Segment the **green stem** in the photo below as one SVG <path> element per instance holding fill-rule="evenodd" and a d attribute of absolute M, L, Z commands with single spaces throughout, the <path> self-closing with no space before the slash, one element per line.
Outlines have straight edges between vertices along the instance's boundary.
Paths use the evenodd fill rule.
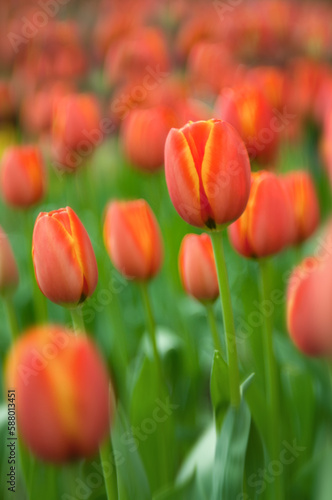
<path fill-rule="evenodd" d="M 140 289 L 143 303 L 145 312 L 148 331 L 152 345 L 153 350 L 154 358 L 159 375 L 161 382 L 163 378 L 163 373 L 162 366 L 157 346 L 156 335 L 156 328 L 151 306 L 147 288 L 146 282 L 140 282 Z"/>
<path fill-rule="evenodd" d="M 214 349 L 220 352 L 221 356 L 223 354 L 223 350 L 217 327 L 216 321 L 213 309 L 213 306 L 209 301 L 206 305 L 207 314 L 213 341 L 214 345 Z"/>
<path fill-rule="evenodd" d="M 76 332 L 85 333 L 85 326 L 82 313 L 81 312 L 81 307 L 77 307 L 70 310 L 73 324 L 74 331 Z"/>
<path fill-rule="evenodd" d="M 99 448 L 101 464 L 103 471 L 105 486 L 107 496 L 107 500 L 118 500 L 118 495 L 117 472 L 115 467 L 116 461 L 114 455 L 112 441 L 111 437 L 107 438 Z M 114 465 L 114 469 L 109 467 L 107 472 L 105 468 L 105 464 L 110 464 Z"/>
<path fill-rule="evenodd" d="M 267 418 L 270 451 L 271 455 L 271 460 L 279 460 L 280 450 L 280 411 L 279 394 L 277 364 L 274 353 L 273 342 L 273 328 L 272 315 L 264 314 L 264 324 L 262 344 L 263 348 L 263 357 L 265 361 L 265 370 L 268 412 L 268 420 Z M 269 261 L 265 259 L 260 259 L 259 262 L 261 285 L 261 298 L 264 302 L 269 299 L 270 284 Z M 275 499 L 282 500 L 283 498 L 281 477 L 277 474 L 273 487 Z"/>
<path fill-rule="evenodd" d="M 240 379 L 238 361 L 236 339 L 234 320 L 231 299 L 228 277 L 223 246 L 222 235 L 222 231 L 218 232 L 211 232 L 211 236 L 216 264 L 218 279 L 223 317 L 226 343 L 229 369 L 231 406 L 238 408 L 240 404 Z"/>
<path fill-rule="evenodd" d="M 4 300 L 5 307 L 10 331 L 12 340 L 13 342 L 18 338 L 19 334 L 19 328 L 15 311 L 13 303 L 12 297 L 5 297 Z"/>
<path fill-rule="evenodd" d="M 157 381 L 159 394 L 161 398 L 168 396 L 168 391 L 162 367 L 162 365 L 157 346 L 156 335 L 156 328 L 151 306 L 146 282 L 140 282 L 140 289 L 144 306 L 148 330 L 152 345 L 158 380 Z M 164 434 L 161 434 L 160 445 L 160 479 L 163 487 L 170 479 L 168 476 L 168 469 L 167 450 L 168 444 L 165 439 Z"/>
<path fill-rule="evenodd" d="M 300 264 L 303 259 L 303 246 L 301 244 L 297 244 L 294 249 L 295 253 L 296 265 Z"/>

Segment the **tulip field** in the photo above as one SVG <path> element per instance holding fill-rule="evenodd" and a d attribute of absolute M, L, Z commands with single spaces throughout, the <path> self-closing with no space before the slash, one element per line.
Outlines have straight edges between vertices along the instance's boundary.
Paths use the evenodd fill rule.
<path fill-rule="evenodd" d="M 39 0 L 2 0 L 0 10 L 0 372 L 0 500 L 332 500 L 332 3 L 327 1 L 265 0 Z"/>

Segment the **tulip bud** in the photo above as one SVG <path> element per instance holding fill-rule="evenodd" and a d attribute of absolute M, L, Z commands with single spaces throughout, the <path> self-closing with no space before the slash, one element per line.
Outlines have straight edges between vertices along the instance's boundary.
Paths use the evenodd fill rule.
<path fill-rule="evenodd" d="M 237 89 L 228 89 L 224 90 L 217 102 L 216 107 L 218 116 L 234 126 L 244 141 L 251 159 L 266 165 L 274 161 L 278 150 L 280 126 L 275 127 L 276 118 L 273 114 L 269 103 L 262 92 L 253 86 L 248 86 Z"/>
<path fill-rule="evenodd" d="M 332 310 L 331 306 L 332 286 L 332 261 L 331 256 L 325 255 L 324 259 L 310 258 L 305 259 L 302 264 L 294 270 L 289 281 L 287 297 L 287 321 L 289 334 L 295 345 L 304 353 L 310 356 L 317 356 L 332 355 Z"/>
<path fill-rule="evenodd" d="M 125 155 L 130 162 L 135 166 L 140 169 L 151 172 L 156 170 L 163 166 L 165 141 L 169 130 L 174 126 L 176 126 L 178 121 L 174 112 L 170 109 L 164 106 L 157 106 L 149 109 L 137 109 L 132 111 L 124 122 L 120 133 L 120 137 Z"/>
<path fill-rule="evenodd" d="M 252 174 L 252 183 L 250 195 L 247 207 L 241 217 L 228 228 L 229 238 L 236 251 L 245 257 L 263 257 L 275 254 L 282 250 L 294 240 L 295 228 L 290 200 L 282 182 L 276 175 L 270 172 L 262 171 L 257 173 Z"/>
<path fill-rule="evenodd" d="M 294 244 L 299 244 L 311 236 L 318 226 L 320 217 L 319 210 L 319 204 L 314 185 L 310 175 L 304 171 L 293 171 L 284 176 L 284 184 L 289 194 L 293 210 L 293 214 L 296 227 Z"/>
<path fill-rule="evenodd" d="M 52 143 L 54 158 L 64 167 L 68 169 L 75 170 L 101 143 L 104 138 L 104 130 L 101 129 L 101 120 L 99 106 L 97 100 L 93 95 L 85 94 L 69 94 L 56 102 L 53 124 L 52 137 Z"/>
<path fill-rule="evenodd" d="M 89 236 L 79 218 L 71 208 L 67 207 L 47 213 L 40 213 L 36 220 L 33 234 L 32 253 L 36 279 L 40 289 L 47 298 L 55 303 L 76 305 L 84 301 L 87 297 L 91 296 L 96 287 L 98 279 L 98 272 L 96 260 Z"/>
<path fill-rule="evenodd" d="M 37 147 L 29 146 L 15 146 L 7 148 L 3 156 L 1 170 L 1 190 L 4 201 L 9 205 L 19 208 L 26 208 L 31 206 L 40 201 L 43 197 L 45 193 L 46 183 L 46 175 L 43 160 L 40 152 Z"/>
<path fill-rule="evenodd" d="M 15 258 L 9 241 L 5 233 L 0 226 L 0 293 L 4 293 L 9 292 L 17 287 L 19 280 L 19 275 L 17 266 Z"/>
<path fill-rule="evenodd" d="M 160 268 L 163 260 L 163 245 L 160 230 L 156 219 L 151 209 L 145 199 L 125 202 L 115 201 L 110 202 L 106 210 L 106 215 L 104 225 L 104 239 L 106 248 L 113 263 L 117 270 L 129 279 L 143 280 L 147 280 L 156 275 Z"/>
<path fill-rule="evenodd" d="M 18 432 L 24 442 L 36 456 L 43 460 L 54 462 L 62 462 L 78 458 L 89 457 L 98 451 L 99 444 L 107 435 L 114 413 L 113 403 L 110 397 L 109 378 L 106 368 L 101 357 L 92 341 L 84 335 L 76 336 L 62 326 L 49 325 L 30 329 L 17 340 L 8 356 L 5 373 L 7 390 L 15 392 L 16 413 Z"/>
<path fill-rule="evenodd" d="M 213 301 L 219 296 L 219 288 L 212 244 L 210 237 L 205 233 L 200 235 L 192 234 L 187 234 L 184 238 L 181 244 L 179 256 L 179 268 L 181 280 L 185 291 L 190 295 L 201 301 Z"/>
<path fill-rule="evenodd" d="M 234 128 L 229 124 L 220 120 L 210 120 L 206 121 L 190 122 L 180 129 L 172 129 L 168 135 L 165 147 L 165 168 L 166 180 L 170 196 L 174 206 L 182 218 L 188 223 L 198 227 L 207 227 L 211 229 L 234 221 L 241 215 L 245 208 L 248 200 L 250 188 L 250 165 L 248 155 L 243 142 Z"/>

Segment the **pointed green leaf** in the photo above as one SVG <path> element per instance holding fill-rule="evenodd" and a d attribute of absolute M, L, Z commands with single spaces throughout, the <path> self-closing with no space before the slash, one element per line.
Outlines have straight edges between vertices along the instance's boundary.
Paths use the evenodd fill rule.
<path fill-rule="evenodd" d="M 215 351 L 212 367 L 210 385 L 211 398 L 214 410 L 216 421 L 217 429 L 220 429 L 226 412 L 229 406 L 230 402 L 229 377 L 228 366 L 218 351 Z"/>
<path fill-rule="evenodd" d="M 217 438 L 217 442 L 213 475 L 213 491 L 211 500 L 224 500 L 241 498 L 243 491 L 243 485 L 245 458 L 249 435 L 251 418 L 250 412 L 246 401 L 242 398 L 239 408 L 230 407 L 227 412 L 220 432 Z"/>

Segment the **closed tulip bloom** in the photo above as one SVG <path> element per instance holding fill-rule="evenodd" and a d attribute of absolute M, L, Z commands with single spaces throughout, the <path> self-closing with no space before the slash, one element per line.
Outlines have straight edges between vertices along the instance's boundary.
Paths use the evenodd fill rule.
<path fill-rule="evenodd" d="M 137 109 L 132 111 L 123 123 L 120 134 L 120 138 L 126 158 L 131 162 L 133 166 L 144 171 L 152 172 L 162 167 L 164 160 L 164 148 L 167 135 L 170 129 L 179 123 L 173 110 L 165 106 L 156 106 L 148 109 Z"/>
<path fill-rule="evenodd" d="M 211 239 L 206 233 L 200 235 L 190 234 L 185 236 L 181 244 L 179 256 L 179 268 L 182 284 L 186 292 L 198 300 L 203 302 L 208 301 L 213 301 L 219 296 L 219 288 L 213 250 Z"/>
<path fill-rule="evenodd" d="M 0 293 L 4 293 L 9 292 L 16 288 L 18 284 L 19 280 L 19 275 L 17 266 L 15 258 L 9 241 L 6 234 L 0 226 Z"/>
<path fill-rule="evenodd" d="M 294 241 L 295 229 L 295 224 L 292 215 L 292 209 L 290 200 L 282 181 L 274 174 L 270 172 L 262 171 L 261 172 L 252 174 L 252 183 L 250 195 L 247 207 L 241 217 L 228 228 L 230 240 L 236 251 L 245 257 L 265 257 L 278 253 Z"/>
<path fill-rule="evenodd" d="M 36 279 L 40 289 L 47 298 L 55 303 L 76 305 L 91 296 L 96 287 L 98 279 L 98 272 L 96 260 L 90 239 L 82 223 L 72 208 L 68 207 L 46 213 L 40 213 L 36 220 L 33 234 L 32 253 Z"/>
<path fill-rule="evenodd" d="M 54 158 L 64 167 L 68 169 L 74 170 L 81 165 L 84 160 L 93 152 L 96 147 L 100 145 L 105 135 L 107 127 L 103 128 L 98 101 L 94 95 L 86 94 L 69 94 L 57 101 L 55 107 L 54 112 L 52 132 L 52 146 Z"/>
<path fill-rule="evenodd" d="M 59 463 L 91 456 L 98 451 L 98 446 L 107 435 L 114 413 L 113 401 L 110 397 L 110 380 L 104 363 L 93 342 L 86 335 L 76 336 L 62 326 L 49 325 L 40 327 L 34 327 L 25 332 L 14 345 L 8 356 L 5 373 L 7 390 L 15 390 L 16 416 L 19 436 L 34 454 L 42 460 Z"/>
<path fill-rule="evenodd" d="M 279 125 L 277 118 L 274 115 L 270 104 L 262 92 L 252 85 L 242 86 L 232 89 L 230 88 L 223 91 L 216 104 L 216 115 L 234 126 L 244 141 L 251 159 L 260 163 L 266 165 L 274 161 L 278 151 L 280 130 L 285 127 Z"/>
<path fill-rule="evenodd" d="M 290 197 L 293 210 L 293 214 L 295 221 L 295 229 L 296 227 L 294 244 L 299 244 L 311 236 L 318 226 L 320 218 L 319 203 L 313 182 L 310 174 L 304 171 L 296 171 L 288 173 L 284 177 L 284 184 Z"/>
<path fill-rule="evenodd" d="M 104 225 L 104 239 L 106 248 L 113 263 L 117 270 L 126 277 L 142 281 L 147 280 L 156 275 L 162 265 L 163 257 L 163 247 L 161 233 L 156 219 L 148 203 L 144 200 L 136 200 L 134 201 L 114 201 L 110 202 L 106 210 L 106 215 Z"/>
<path fill-rule="evenodd" d="M 42 157 L 38 148 L 33 146 L 14 146 L 8 148 L 4 153 L 1 164 L 1 186 L 2 196 L 5 202 L 9 205 L 18 208 L 27 208 L 41 201 L 45 193 L 46 185 L 46 173 Z"/>
<path fill-rule="evenodd" d="M 287 321 L 289 334 L 295 345 L 304 353 L 310 356 L 332 356 L 332 310 L 331 306 L 332 286 L 332 260 L 330 254 L 321 259 L 315 258 L 307 258 L 293 272 L 289 281 L 287 297 Z"/>
<path fill-rule="evenodd" d="M 227 224 L 237 219 L 245 209 L 248 200 L 250 189 L 250 165 L 248 155 L 243 142 L 234 128 L 229 124 L 220 120 L 209 120 L 207 121 L 190 122 L 180 129 L 172 129 L 168 135 L 165 147 L 165 173 L 169 194 L 174 206 L 181 217 L 190 224 L 199 227 L 207 227 L 211 229 Z"/>

